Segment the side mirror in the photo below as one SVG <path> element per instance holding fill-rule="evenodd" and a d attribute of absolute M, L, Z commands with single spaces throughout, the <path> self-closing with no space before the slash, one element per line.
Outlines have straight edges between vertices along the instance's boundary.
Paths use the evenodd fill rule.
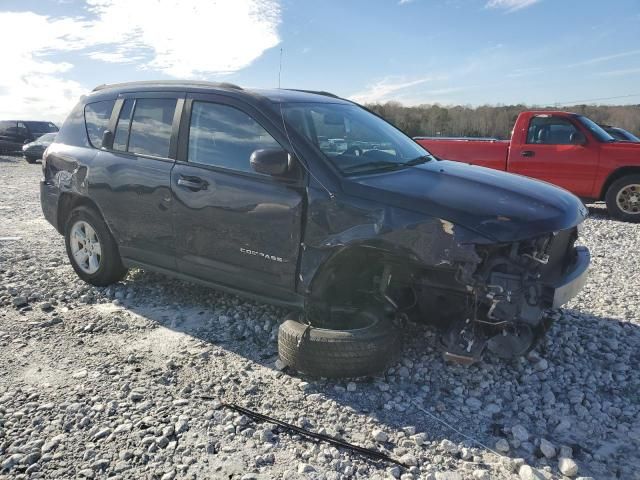
<path fill-rule="evenodd" d="M 102 148 L 106 148 L 111 149 L 113 146 L 114 137 L 113 133 L 109 130 L 105 130 L 103 133 L 102 138 L 102 145 L 101 143 Z"/>
<path fill-rule="evenodd" d="M 570 140 L 571 144 L 578 145 L 582 145 L 586 144 L 587 140 L 585 135 L 581 132 L 579 131 L 575 131 L 577 132 L 572 133 L 570 137 Z"/>
<path fill-rule="evenodd" d="M 275 148 L 273 149 L 260 149 L 253 152 L 250 157 L 250 163 L 253 170 L 259 173 L 276 176 L 284 175 L 289 170 L 291 159 L 289 153 L 282 149 Z"/>
<path fill-rule="evenodd" d="M 24 140 L 23 143 L 23 144 L 27 144 L 31 142 L 31 140 L 29 140 L 28 138 Z"/>

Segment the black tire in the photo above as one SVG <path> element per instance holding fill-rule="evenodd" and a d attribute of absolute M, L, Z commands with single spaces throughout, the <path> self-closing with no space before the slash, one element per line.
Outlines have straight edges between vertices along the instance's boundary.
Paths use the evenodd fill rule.
<path fill-rule="evenodd" d="M 27 163 L 32 164 L 36 163 L 37 159 L 33 157 L 27 156 L 25 155 L 24 157 Z"/>
<path fill-rule="evenodd" d="M 85 206 L 81 206 L 74 209 L 71 213 L 66 223 L 64 232 L 66 249 L 70 262 L 76 273 L 80 278 L 86 282 L 95 286 L 105 286 L 116 282 L 124 278 L 127 273 L 127 269 L 122 263 L 116 243 L 102 218 L 94 209 Z M 99 261 L 99 267 L 95 273 L 88 273 L 81 268 L 73 257 L 71 243 L 71 232 L 72 228 L 79 220 L 88 223 L 94 230 L 100 243 L 101 249 L 101 253 Z"/>
<path fill-rule="evenodd" d="M 613 182 L 607 190 L 605 197 L 607 209 L 610 215 L 623 221 L 636 223 L 640 221 L 640 203 L 637 204 L 637 213 L 623 210 L 618 204 L 617 198 L 619 193 L 628 188 L 634 188 L 633 185 L 640 185 L 640 175 L 635 174 L 623 177 Z M 640 187 L 635 187 L 637 191 L 637 195 L 640 196 Z"/>
<path fill-rule="evenodd" d="M 278 341 L 279 357 L 284 364 L 297 370 L 315 376 L 333 378 L 357 377 L 375 374 L 383 370 L 394 361 L 398 359 L 402 351 L 402 341 L 399 329 L 380 312 L 362 311 L 354 314 L 362 325 L 351 330 L 336 330 L 310 327 L 300 321 L 302 313 L 290 314 L 279 327 Z"/>

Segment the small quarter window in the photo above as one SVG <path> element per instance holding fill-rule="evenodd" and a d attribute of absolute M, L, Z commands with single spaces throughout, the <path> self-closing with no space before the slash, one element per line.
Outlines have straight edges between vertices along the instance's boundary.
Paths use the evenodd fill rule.
<path fill-rule="evenodd" d="M 200 102 L 193 102 L 189 135 L 188 161 L 191 162 L 222 167 L 239 171 L 256 173 L 250 166 L 250 156 L 256 149 L 280 148 L 278 142 L 259 124 L 247 114 L 233 107 L 219 104 Z"/>
<path fill-rule="evenodd" d="M 90 142 L 93 147 L 98 148 L 102 148 L 102 140 L 104 132 L 108 127 L 109 122 L 115 101 L 113 100 L 109 100 L 107 101 L 96 102 L 89 104 L 87 104 L 85 108 L 85 121 L 87 133 Z"/>

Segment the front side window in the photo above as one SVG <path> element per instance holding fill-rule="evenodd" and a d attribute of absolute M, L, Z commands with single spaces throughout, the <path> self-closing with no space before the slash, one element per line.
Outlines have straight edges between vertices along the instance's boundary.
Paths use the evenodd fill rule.
<path fill-rule="evenodd" d="M 192 105 L 191 119 L 189 133 L 188 161 L 196 163 L 221 167 L 239 171 L 255 173 L 250 166 L 250 157 L 253 151 L 260 149 L 275 148 L 281 148 L 276 140 L 259 124 L 250 116 L 236 108 L 220 104 L 195 101 Z"/>
<path fill-rule="evenodd" d="M 287 124 L 314 144 L 340 171 L 346 175 L 403 168 L 434 159 L 428 152 L 396 128 L 375 115 L 356 105 L 331 103 L 292 103 L 284 106 L 283 110 Z"/>
<path fill-rule="evenodd" d="M 169 157 L 169 152 L 173 120 L 177 99 L 136 99 L 132 118 L 127 151 L 134 153 L 162 157 Z"/>
<path fill-rule="evenodd" d="M 104 132 L 108 127 L 109 122 L 115 101 L 113 100 L 109 100 L 107 101 L 96 102 L 89 104 L 87 104 L 85 108 L 85 123 L 88 137 L 90 142 L 93 147 L 98 148 L 102 148 L 102 140 Z"/>
<path fill-rule="evenodd" d="M 527 144 L 534 144 L 560 145 L 569 144 L 573 144 L 573 134 L 579 131 L 569 120 L 563 118 L 551 116 L 538 116 L 531 119 L 527 136 Z"/>

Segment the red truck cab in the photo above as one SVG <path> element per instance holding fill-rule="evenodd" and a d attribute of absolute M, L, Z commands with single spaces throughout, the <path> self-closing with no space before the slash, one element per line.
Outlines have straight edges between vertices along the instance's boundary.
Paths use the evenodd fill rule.
<path fill-rule="evenodd" d="M 606 201 L 609 212 L 622 220 L 640 222 L 640 144 L 618 142 L 602 128 L 586 117 L 572 113 L 557 111 L 525 111 L 518 116 L 510 141 L 461 139 L 444 139 L 416 137 L 416 141 L 437 157 L 493 168 L 542 180 L 567 189 L 585 201 Z"/>

